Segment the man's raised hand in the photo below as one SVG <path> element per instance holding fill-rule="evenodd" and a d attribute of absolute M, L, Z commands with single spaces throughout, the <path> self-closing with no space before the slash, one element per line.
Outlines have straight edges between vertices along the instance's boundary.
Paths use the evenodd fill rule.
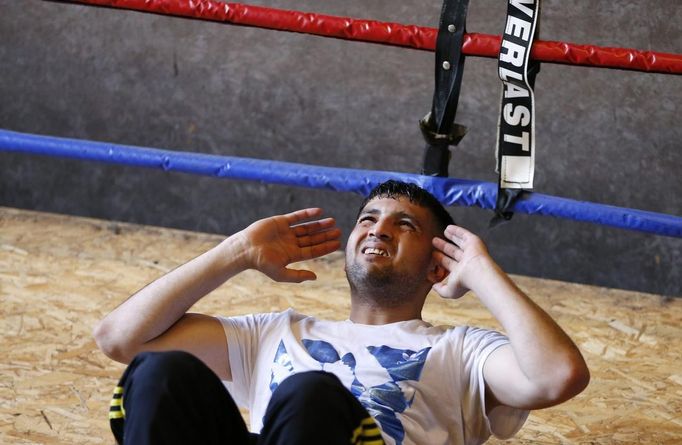
<path fill-rule="evenodd" d="M 336 227 L 334 218 L 327 218 L 310 221 L 308 220 L 322 216 L 322 208 L 309 208 L 300 210 L 287 214 L 270 217 L 255 222 L 241 232 L 242 241 L 244 245 L 249 268 L 257 269 L 275 281 L 290 282 L 299 282 L 316 279 L 316 275 L 312 271 L 287 268 L 289 264 L 326 255 L 340 248 L 340 241 L 341 231 Z"/>
<path fill-rule="evenodd" d="M 435 262 L 449 272 L 442 281 L 433 285 L 433 289 L 444 298 L 457 299 L 467 293 L 477 282 L 478 271 L 492 261 L 485 245 L 479 237 L 465 229 L 455 225 L 449 225 L 445 230 L 444 235 L 450 242 L 438 237 L 433 238 L 433 245 L 436 249 L 433 254 Z"/>

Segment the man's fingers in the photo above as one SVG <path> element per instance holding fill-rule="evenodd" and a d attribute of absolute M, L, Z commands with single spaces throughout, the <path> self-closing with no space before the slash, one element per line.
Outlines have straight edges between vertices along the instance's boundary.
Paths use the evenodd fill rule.
<path fill-rule="evenodd" d="M 293 225 L 304 220 L 320 216 L 323 212 L 321 208 L 307 208 L 292 212 L 284 215 L 286 220 L 289 225 Z"/>
<path fill-rule="evenodd" d="M 337 239 L 333 239 L 325 242 L 302 248 L 301 250 L 302 254 L 302 259 L 305 260 L 320 257 L 326 255 L 335 251 L 339 249 L 340 245 L 340 241 Z"/>
<path fill-rule="evenodd" d="M 335 240 L 327 241 L 312 246 L 304 247 L 298 249 L 298 255 L 290 259 L 290 263 L 302 261 L 311 259 L 326 255 L 337 250 L 340 246 L 340 241 L 336 238 Z M 285 267 L 268 275 L 275 280 L 281 282 L 287 282 L 298 283 L 309 280 L 314 280 L 318 277 L 311 271 L 307 270 L 291 269 Z"/>
<path fill-rule="evenodd" d="M 465 229 L 459 226 L 454 225 L 450 225 L 446 227 L 444 232 L 445 236 L 456 244 L 460 245 L 467 240 L 472 233 Z"/>
<path fill-rule="evenodd" d="M 444 296 L 446 293 L 446 286 L 444 283 L 440 282 L 439 283 L 435 283 L 432 287 L 433 290 L 441 296 Z"/>
<path fill-rule="evenodd" d="M 300 282 L 311 280 L 316 280 L 316 275 L 312 271 L 306 270 L 293 269 L 285 268 L 280 275 L 274 279 L 279 282 L 302 283 Z"/>
<path fill-rule="evenodd" d="M 434 251 L 433 256 L 436 261 L 449 272 L 450 272 L 456 267 L 457 263 L 454 259 L 446 255 L 439 251 Z"/>
<path fill-rule="evenodd" d="M 448 256 L 458 261 L 462 260 L 463 253 L 462 249 L 456 245 L 448 242 L 440 238 L 434 238 L 433 243 L 434 247 Z"/>
<path fill-rule="evenodd" d="M 442 251 L 444 248 L 446 244 L 450 244 L 444 240 L 443 239 L 438 237 L 434 237 L 432 240 L 432 245 L 437 249 Z"/>
<path fill-rule="evenodd" d="M 291 227 L 295 235 L 300 237 L 327 230 L 331 228 L 335 227 L 335 222 L 334 218 L 325 218 L 320 220 L 307 222 L 295 225 Z"/>
<path fill-rule="evenodd" d="M 327 241 L 331 241 L 339 239 L 341 235 L 341 230 L 337 228 L 317 233 L 310 235 L 299 236 L 297 239 L 297 243 L 299 247 L 308 247 L 317 245 L 323 243 Z"/>
<path fill-rule="evenodd" d="M 432 289 L 442 297 L 449 299 L 456 299 L 460 298 L 468 292 L 468 290 L 464 288 L 458 287 L 454 289 L 449 288 L 447 283 L 440 282 L 433 285 Z"/>

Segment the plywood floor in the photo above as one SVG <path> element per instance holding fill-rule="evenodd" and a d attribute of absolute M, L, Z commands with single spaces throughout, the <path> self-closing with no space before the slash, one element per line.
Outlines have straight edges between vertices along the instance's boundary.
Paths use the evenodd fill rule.
<path fill-rule="evenodd" d="M 95 322 L 133 292 L 156 277 L 219 242 L 218 236 L 0 208 L 0 444 L 112 444 L 107 418 L 110 393 L 124 367 L 105 358 L 96 348 L 90 334 Z M 534 412 L 513 443 L 622 444 L 682 444 L 682 299 L 671 300 L 659 296 L 515 276 L 518 283 L 568 331 L 583 351 L 593 374 L 589 388 L 576 399 L 558 407 Z M 199 303 L 195 310 L 224 315 L 284 309 L 291 306 L 311 315 L 333 319 L 345 319 L 349 306 L 341 256 L 336 254 L 309 264 L 319 275 L 318 282 L 299 285 L 275 285 L 257 273 L 244 273 Z M 472 295 L 453 303 L 431 296 L 423 317 L 435 324 L 469 324 L 497 327 L 491 318 Z"/>

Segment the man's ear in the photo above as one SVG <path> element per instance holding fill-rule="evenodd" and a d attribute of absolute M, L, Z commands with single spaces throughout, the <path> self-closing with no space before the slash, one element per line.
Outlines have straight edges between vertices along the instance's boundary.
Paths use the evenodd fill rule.
<path fill-rule="evenodd" d="M 448 271 L 434 260 L 431 262 L 427 276 L 428 279 L 433 285 L 442 281 L 447 277 Z"/>

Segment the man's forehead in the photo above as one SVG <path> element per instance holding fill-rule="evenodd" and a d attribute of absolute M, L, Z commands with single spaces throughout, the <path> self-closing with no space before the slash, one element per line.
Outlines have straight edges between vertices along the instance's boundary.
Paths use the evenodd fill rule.
<path fill-rule="evenodd" d="M 389 213 L 397 216 L 401 213 L 409 217 L 426 232 L 430 232 L 436 236 L 442 236 L 437 217 L 429 207 L 422 206 L 409 200 L 409 198 L 403 196 L 397 197 L 377 196 L 369 201 L 360 212 L 358 216 L 369 213 L 375 214 L 380 213 Z"/>
<path fill-rule="evenodd" d="M 410 201 L 407 197 L 386 197 L 378 196 L 369 201 L 363 208 L 360 213 L 378 213 L 382 212 L 401 213 L 419 220 L 432 220 L 433 217 L 428 209 Z"/>

